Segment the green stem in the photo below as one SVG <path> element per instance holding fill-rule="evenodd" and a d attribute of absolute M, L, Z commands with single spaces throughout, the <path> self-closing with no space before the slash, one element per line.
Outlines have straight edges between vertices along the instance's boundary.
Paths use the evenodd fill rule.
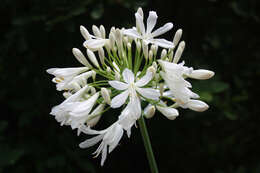
<path fill-rule="evenodd" d="M 142 115 L 138 121 L 139 125 L 143 140 L 146 151 L 147 157 L 149 162 L 150 168 L 152 173 L 157 173 L 159 172 L 157 166 L 154 156 L 150 140 L 148 132 L 146 126 L 145 121 L 143 115 Z"/>

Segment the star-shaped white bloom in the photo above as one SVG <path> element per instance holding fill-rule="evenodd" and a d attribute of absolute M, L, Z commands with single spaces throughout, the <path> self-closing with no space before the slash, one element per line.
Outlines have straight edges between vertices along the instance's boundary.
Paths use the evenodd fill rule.
<path fill-rule="evenodd" d="M 164 39 L 155 39 L 155 37 L 156 37 L 163 34 L 172 29 L 173 25 L 171 22 L 167 23 L 163 26 L 152 32 L 156 24 L 158 16 L 157 15 L 155 11 L 150 11 L 148 16 L 146 30 L 145 28 L 143 20 L 143 12 L 141 8 L 140 7 L 136 13 L 135 12 L 136 24 L 136 29 L 134 26 L 132 29 L 128 29 L 124 30 L 124 34 L 132 37 L 142 39 L 145 44 L 147 44 L 151 43 L 157 45 L 161 47 L 168 48 L 173 48 L 175 45 L 171 42 Z"/>
<path fill-rule="evenodd" d="M 114 97 L 111 102 L 111 107 L 113 108 L 117 108 L 123 105 L 130 94 L 130 97 L 135 97 L 136 95 L 136 91 L 142 96 L 149 99 L 158 100 L 160 95 L 158 91 L 154 89 L 150 88 L 140 88 L 148 84 L 153 77 L 153 73 L 149 71 L 139 80 L 136 82 L 135 83 L 135 78 L 133 72 L 130 70 L 126 68 L 123 72 L 122 74 L 123 76 L 124 82 L 117 81 L 115 80 L 113 81 L 109 81 L 109 84 L 115 89 L 123 91 L 122 93 Z"/>
<path fill-rule="evenodd" d="M 92 146 L 96 144 L 101 141 L 102 141 L 97 149 L 93 154 L 96 154 L 95 158 L 96 157 L 102 152 L 101 166 L 103 166 L 107 156 L 107 152 L 110 153 L 113 151 L 118 144 L 123 135 L 123 129 L 121 125 L 117 122 L 111 125 L 111 126 L 104 130 L 99 131 L 93 130 L 85 126 L 83 126 L 81 127 L 81 131 L 89 135 L 98 135 L 94 137 L 86 140 L 83 142 L 79 144 L 80 148 L 87 148 Z M 108 148 L 108 152 L 107 150 Z"/>

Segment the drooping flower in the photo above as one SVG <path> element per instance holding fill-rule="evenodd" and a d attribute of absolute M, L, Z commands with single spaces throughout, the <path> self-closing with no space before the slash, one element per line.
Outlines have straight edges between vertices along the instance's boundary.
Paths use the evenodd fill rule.
<path fill-rule="evenodd" d="M 144 16 L 143 17 L 143 12 L 141 8 L 140 7 L 136 13 L 135 12 L 136 24 L 138 26 L 131 28 L 133 29 L 128 29 L 124 30 L 124 34 L 135 38 L 142 39 L 145 45 L 151 43 L 157 45 L 161 47 L 168 48 L 172 48 L 176 45 L 173 45 L 173 42 L 168 41 L 164 39 L 159 39 L 154 37 L 156 37 L 163 34 L 172 29 L 173 25 L 171 22 L 167 23 L 163 26 L 152 32 L 156 24 L 158 16 L 157 15 L 155 11 L 150 11 L 148 16 L 146 28 L 145 28 L 143 20 Z"/>
<path fill-rule="evenodd" d="M 87 148 L 92 146 L 96 144 L 101 141 L 102 141 L 97 149 L 93 154 L 96 154 L 95 158 L 96 157 L 102 152 L 101 166 L 103 166 L 107 156 L 107 152 L 110 153 L 113 151 L 118 144 L 123 135 L 123 129 L 121 125 L 117 122 L 113 123 L 111 126 L 104 130 L 100 131 L 93 130 L 87 127 L 81 127 L 81 131 L 89 135 L 98 135 L 94 137 L 86 140 L 83 142 L 79 144 L 80 148 Z"/>

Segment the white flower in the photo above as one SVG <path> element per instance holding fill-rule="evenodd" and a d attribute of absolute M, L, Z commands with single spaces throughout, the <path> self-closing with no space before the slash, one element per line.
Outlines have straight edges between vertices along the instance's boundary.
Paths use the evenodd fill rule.
<path fill-rule="evenodd" d="M 92 146 L 96 144 L 101 141 L 102 141 L 97 149 L 93 154 L 96 154 L 95 158 L 96 157 L 102 152 L 101 166 L 103 166 L 107 156 L 107 152 L 111 153 L 115 148 L 118 144 L 123 135 L 123 129 L 121 125 L 117 122 L 111 125 L 111 126 L 104 130 L 100 131 L 93 130 L 89 128 L 82 126 L 80 130 L 86 134 L 93 135 L 98 135 L 94 137 L 89 139 L 88 139 L 81 143 L 79 145 L 80 148 L 87 148 Z M 108 152 L 107 150 L 108 148 Z"/>
<path fill-rule="evenodd" d="M 141 8 L 139 8 L 139 10 L 135 13 L 136 23 L 137 26 L 132 28 L 133 29 L 128 29 L 124 30 L 124 34 L 132 37 L 142 39 L 145 44 L 147 44 L 151 43 L 157 45 L 161 47 L 168 48 L 172 48 L 174 47 L 173 43 L 164 39 L 156 39 L 153 37 L 156 37 L 163 34 L 172 29 L 173 25 L 172 23 L 167 23 L 163 26 L 152 32 L 156 24 L 158 16 L 157 16 L 156 12 L 152 11 L 149 12 L 149 17 L 148 15 L 146 30 L 145 28 L 143 20 L 143 13 Z"/>
<path fill-rule="evenodd" d="M 200 112 L 206 111 L 209 107 L 205 102 L 198 100 L 196 100 L 190 99 L 187 103 L 180 105 L 182 108 L 188 108 L 195 111 Z"/>
<path fill-rule="evenodd" d="M 209 79 L 214 76 L 215 73 L 213 71 L 201 69 L 197 69 L 199 70 L 193 70 L 191 74 L 188 75 L 189 78 L 198 79 L 200 80 L 204 80 Z"/>
<path fill-rule="evenodd" d="M 72 103 L 69 107 L 70 107 L 69 114 L 70 115 L 67 121 L 67 123 L 71 125 L 72 129 L 78 128 L 86 123 L 87 119 L 88 119 L 90 114 L 89 114 L 93 107 L 96 101 L 99 96 L 99 93 L 96 93 L 88 99 L 82 102 L 76 102 Z"/>
<path fill-rule="evenodd" d="M 115 89 L 123 91 L 123 92 L 112 99 L 111 103 L 111 107 L 113 108 L 117 108 L 123 105 L 130 94 L 130 98 L 131 97 L 136 95 L 136 91 L 141 95 L 146 98 L 152 99 L 154 100 L 158 100 L 159 96 L 160 96 L 158 91 L 157 93 L 157 90 L 150 88 L 140 88 L 142 87 L 149 83 L 149 82 L 153 77 L 153 73 L 149 71 L 147 71 L 146 75 L 144 75 L 141 79 L 136 82 L 135 83 L 135 78 L 133 72 L 130 70 L 126 68 L 123 72 L 122 74 L 123 76 L 124 82 L 116 81 L 117 80 L 111 81 L 109 81 L 109 84 Z"/>
<path fill-rule="evenodd" d="M 89 68 L 87 67 L 80 67 L 78 68 L 51 68 L 47 70 L 46 69 L 47 73 L 51 74 L 55 76 L 52 81 L 55 83 L 57 83 L 56 87 L 58 91 L 64 90 L 69 88 L 66 88 L 68 83 L 72 81 L 74 77 L 85 71 L 89 70 Z"/>
<path fill-rule="evenodd" d="M 160 73 L 163 78 L 164 79 L 166 84 L 169 88 L 175 98 L 177 103 L 181 105 L 185 104 L 186 103 L 192 98 L 198 98 L 199 96 L 195 93 L 194 93 L 188 88 L 191 88 L 192 87 L 190 83 L 183 78 L 183 76 L 191 73 L 193 69 L 192 68 L 188 68 L 184 66 L 184 63 L 178 64 L 172 63 L 165 61 L 159 60 L 159 62 L 162 67 L 164 71 L 165 72 L 161 71 Z"/>
<path fill-rule="evenodd" d="M 63 125 L 68 125 L 67 121 L 68 121 L 70 115 L 69 114 L 69 106 L 76 102 L 80 101 L 83 95 L 89 88 L 90 87 L 86 85 L 86 86 L 82 88 L 78 91 L 72 95 L 70 96 L 64 101 L 61 104 L 54 107 L 52 109 L 50 113 L 52 115 L 54 115 L 56 120 Z"/>

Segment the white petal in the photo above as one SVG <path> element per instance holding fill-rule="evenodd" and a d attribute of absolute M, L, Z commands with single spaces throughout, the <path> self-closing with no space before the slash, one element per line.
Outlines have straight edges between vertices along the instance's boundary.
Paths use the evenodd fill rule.
<path fill-rule="evenodd" d="M 151 88 L 137 88 L 139 87 L 136 88 L 139 93 L 143 96 L 150 99 L 157 100 L 159 99 L 160 95 L 159 91 Z"/>
<path fill-rule="evenodd" d="M 149 16 L 147 20 L 147 27 L 146 31 L 147 35 L 149 32 L 150 34 L 153 29 L 157 21 L 158 16 L 157 16 L 156 12 L 152 11 L 150 11 L 149 14 Z"/>
<path fill-rule="evenodd" d="M 47 72 L 48 73 L 58 77 L 62 77 L 64 78 L 66 77 L 75 76 L 82 72 L 83 72 L 89 69 L 88 67 L 78 67 L 74 68 L 51 68 L 46 70 Z"/>
<path fill-rule="evenodd" d="M 80 148 L 87 148 L 92 146 L 96 144 L 103 139 L 103 135 L 99 135 L 97 136 L 96 136 L 92 138 L 88 139 L 83 142 L 82 141 L 79 145 Z"/>
<path fill-rule="evenodd" d="M 111 102 L 111 107 L 113 108 L 117 108 L 123 105 L 125 102 L 129 94 L 128 90 L 125 91 L 118 95 L 113 98 Z"/>
<path fill-rule="evenodd" d="M 83 46 L 93 51 L 95 51 L 101 48 L 105 45 L 106 41 L 106 39 L 90 39 L 86 41 L 83 43 Z"/>
<path fill-rule="evenodd" d="M 108 81 L 109 84 L 114 88 L 118 90 L 123 90 L 127 89 L 129 85 L 125 83 L 118 81 L 114 81 L 116 80 L 112 81 Z"/>
<path fill-rule="evenodd" d="M 129 84 L 133 83 L 134 81 L 134 75 L 132 71 L 127 68 L 122 72 L 124 73 L 122 73 L 124 81 Z"/>
<path fill-rule="evenodd" d="M 149 83 L 150 81 L 153 77 L 153 73 L 149 71 L 148 71 L 143 77 L 134 84 L 138 87 L 142 87 Z"/>
<path fill-rule="evenodd" d="M 205 102 L 198 100 L 191 100 L 187 103 L 187 107 L 192 110 L 200 112 L 202 112 L 208 109 L 209 107 Z"/>
<path fill-rule="evenodd" d="M 164 48 L 173 48 L 174 47 L 173 43 L 164 39 L 150 39 L 149 42 Z"/>
<path fill-rule="evenodd" d="M 123 128 L 121 127 L 122 126 L 118 124 L 116 127 L 115 133 L 114 134 L 113 141 L 110 145 L 109 143 L 109 153 L 111 153 L 115 148 L 118 144 L 123 135 Z"/>
<path fill-rule="evenodd" d="M 126 35 L 136 38 L 141 38 L 140 32 L 139 34 L 136 29 L 126 29 L 126 31 L 125 29 L 123 33 Z"/>
<path fill-rule="evenodd" d="M 141 33 L 142 33 L 143 36 L 145 33 L 145 29 L 142 16 L 141 17 L 139 13 L 135 13 L 136 22 L 137 28 L 139 28 Z"/>
<path fill-rule="evenodd" d="M 163 34 L 172 29 L 173 25 L 172 23 L 166 23 L 165 25 L 159 28 L 153 32 L 152 33 L 152 37 L 156 37 Z"/>
<path fill-rule="evenodd" d="M 102 166 L 103 166 L 107 156 L 107 146 L 106 143 L 102 151 L 101 165 Z"/>
<path fill-rule="evenodd" d="M 177 109 L 168 107 L 156 106 L 157 109 L 165 116 L 169 119 L 172 120 L 174 120 L 179 114 Z"/>

